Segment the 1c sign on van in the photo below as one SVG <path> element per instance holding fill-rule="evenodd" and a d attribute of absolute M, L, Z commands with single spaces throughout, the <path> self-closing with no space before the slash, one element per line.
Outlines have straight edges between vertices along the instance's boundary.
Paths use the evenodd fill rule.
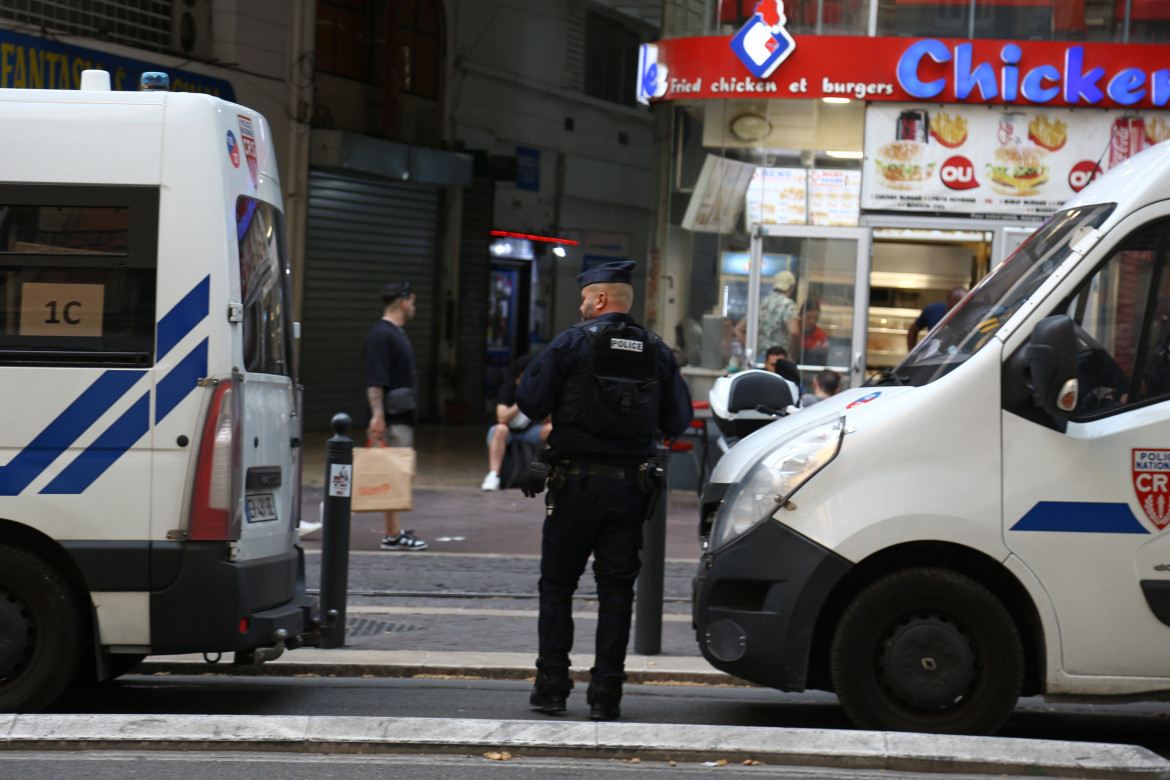
<path fill-rule="evenodd" d="M 21 309 L 19 333 L 23 336 L 59 336 L 100 337 L 102 333 L 104 290 L 104 285 L 80 284 L 26 283 L 21 286 Z"/>

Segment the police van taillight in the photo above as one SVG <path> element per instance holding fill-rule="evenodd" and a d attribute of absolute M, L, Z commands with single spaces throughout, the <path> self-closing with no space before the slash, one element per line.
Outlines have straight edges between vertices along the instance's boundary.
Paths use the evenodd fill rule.
<path fill-rule="evenodd" d="M 223 381 L 215 387 L 199 444 L 192 508 L 187 537 L 192 540 L 234 540 L 239 538 L 240 523 L 237 494 L 239 454 L 238 450 L 240 417 L 239 408 L 240 383 Z"/>

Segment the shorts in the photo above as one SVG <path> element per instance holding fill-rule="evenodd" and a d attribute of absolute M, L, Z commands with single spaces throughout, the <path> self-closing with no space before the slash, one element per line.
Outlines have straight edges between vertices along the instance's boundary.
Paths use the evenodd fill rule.
<path fill-rule="evenodd" d="M 506 444 L 510 444 L 515 439 L 519 439 L 540 447 L 542 443 L 540 436 L 542 428 L 541 424 L 534 424 L 521 431 L 515 431 L 510 428 Z M 493 425 L 488 431 L 486 442 L 490 444 L 494 427 Z"/>
<path fill-rule="evenodd" d="M 390 447 L 401 447 L 412 448 L 414 439 L 414 430 L 412 426 L 404 424 L 392 424 L 387 426 L 383 436 L 383 440 L 386 445 Z"/>

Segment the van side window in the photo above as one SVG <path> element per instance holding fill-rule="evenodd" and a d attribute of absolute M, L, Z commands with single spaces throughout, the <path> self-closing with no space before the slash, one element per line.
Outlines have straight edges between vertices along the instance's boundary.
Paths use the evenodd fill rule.
<path fill-rule="evenodd" d="M 1159 339 L 1170 334 L 1166 316 L 1170 316 L 1170 275 L 1166 274 L 1165 225 L 1156 224 L 1144 228 L 1126 238 L 1105 263 L 1072 296 L 1063 310 L 1072 317 L 1076 326 L 1078 375 L 1081 396 L 1072 419 L 1090 419 L 1170 393 L 1170 369 L 1161 388 L 1154 388 L 1150 371 L 1154 366 L 1148 359 L 1152 325 Z"/>
<path fill-rule="evenodd" d="M 237 203 L 237 231 L 239 246 L 240 275 L 244 307 L 243 336 L 245 369 L 251 372 L 292 376 L 291 315 L 291 290 L 282 243 L 283 229 L 283 214 L 272 205 L 249 197 L 240 197 Z"/>
<path fill-rule="evenodd" d="M 147 367 L 154 364 L 158 222 L 158 188 L 0 184 L 0 365 L 24 365 L 116 367 Z"/>

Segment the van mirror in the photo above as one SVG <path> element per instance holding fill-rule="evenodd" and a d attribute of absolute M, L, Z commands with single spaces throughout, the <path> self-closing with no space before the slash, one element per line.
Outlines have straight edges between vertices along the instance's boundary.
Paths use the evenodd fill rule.
<path fill-rule="evenodd" d="M 1061 418 L 1074 410 L 1079 399 L 1078 370 L 1076 355 L 1077 343 L 1074 323 L 1068 315 L 1054 315 L 1043 320 L 1035 327 L 1024 353 L 1034 405 L 1056 418 Z"/>

